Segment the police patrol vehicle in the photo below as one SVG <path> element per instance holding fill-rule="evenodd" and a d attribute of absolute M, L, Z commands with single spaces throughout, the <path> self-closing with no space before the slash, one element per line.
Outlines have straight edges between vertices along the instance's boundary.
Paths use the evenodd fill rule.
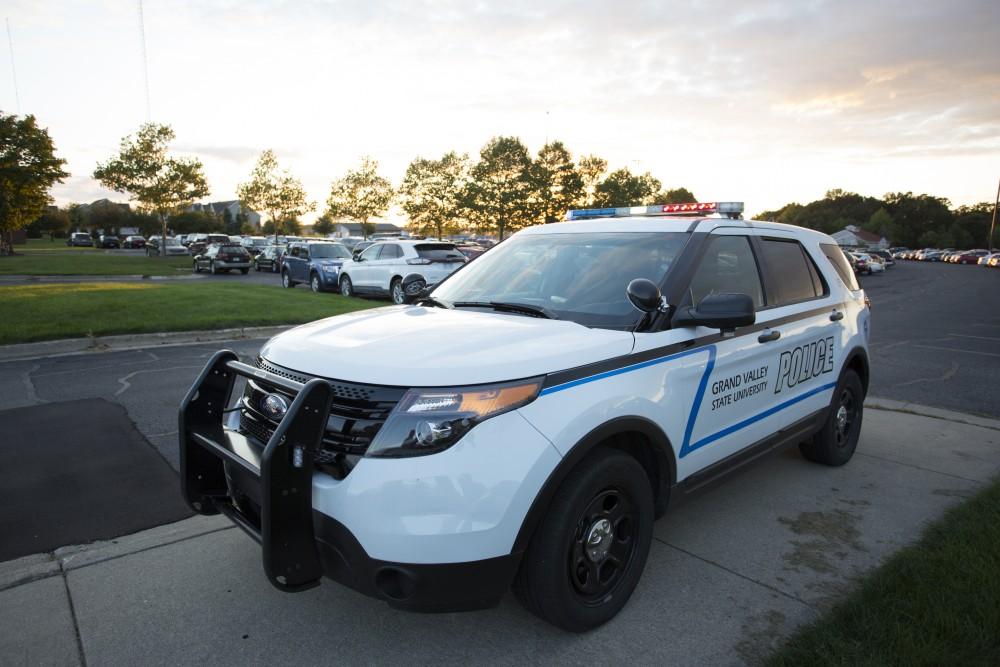
<path fill-rule="evenodd" d="M 459 270 L 413 303 L 343 315 L 300 326 L 269 340 L 252 365 L 223 350 L 211 359 L 180 407 L 182 489 L 193 510 L 205 514 L 223 513 L 261 543 L 265 574 L 280 590 L 297 591 L 316 585 L 323 575 L 402 609 L 429 611 L 471 610 L 495 605 L 508 588 L 535 614 L 567 630 L 582 631 L 606 622 L 625 605 L 645 566 L 655 519 L 682 496 L 775 448 L 796 443 L 810 461 L 835 466 L 848 462 L 857 445 L 868 378 L 869 307 L 842 252 L 830 236 L 798 227 L 741 219 L 742 203 L 725 202 L 571 211 L 566 222 L 524 229 Z"/>

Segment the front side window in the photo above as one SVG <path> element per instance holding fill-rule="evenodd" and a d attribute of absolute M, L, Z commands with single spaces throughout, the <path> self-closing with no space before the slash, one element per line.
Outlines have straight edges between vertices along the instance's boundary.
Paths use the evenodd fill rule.
<path fill-rule="evenodd" d="M 542 308 L 562 319 L 588 326 L 616 329 L 631 329 L 642 315 L 631 305 L 626 295 L 626 287 L 632 279 L 646 278 L 660 285 L 689 236 L 686 232 L 590 232 L 584 233 L 525 234 L 512 237 L 450 277 L 432 292 L 434 298 L 460 307 L 464 304 L 514 303 Z"/>
<path fill-rule="evenodd" d="M 362 252 L 361 257 L 364 261 L 370 261 L 376 259 L 381 249 L 381 245 L 372 245 L 366 249 Z"/>
<path fill-rule="evenodd" d="M 397 244 L 382 244 L 382 250 L 379 259 L 384 260 L 390 260 L 402 257 L 402 250 Z"/>
<path fill-rule="evenodd" d="M 763 292 L 759 270 L 747 236 L 716 236 L 710 240 L 707 248 L 700 261 L 689 287 L 690 304 L 696 305 L 707 296 L 717 294 L 746 294 L 752 298 L 755 308 L 763 307 Z"/>
<path fill-rule="evenodd" d="M 762 259 L 768 270 L 768 306 L 779 306 L 823 296 L 824 289 L 815 268 L 800 243 L 796 241 L 763 238 L 761 242 Z"/>

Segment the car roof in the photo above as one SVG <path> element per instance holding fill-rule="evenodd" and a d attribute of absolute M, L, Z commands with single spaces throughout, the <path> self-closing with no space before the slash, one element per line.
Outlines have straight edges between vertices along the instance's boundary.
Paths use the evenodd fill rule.
<path fill-rule="evenodd" d="M 719 228 L 736 228 L 769 230 L 792 233 L 802 239 L 825 243 L 837 243 L 829 235 L 810 229 L 793 225 L 764 221 L 733 219 L 723 217 L 635 216 L 633 217 L 596 218 L 539 225 L 524 229 L 518 234 L 531 235 L 574 233 L 626 232 L 699 232 L 706 233 Z"/>

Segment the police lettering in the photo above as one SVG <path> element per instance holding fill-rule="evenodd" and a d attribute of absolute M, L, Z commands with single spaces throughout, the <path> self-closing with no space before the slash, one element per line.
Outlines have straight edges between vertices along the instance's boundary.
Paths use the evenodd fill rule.
<path fill-rule="evenodd" d="M 779 370 L 774 393 L 780 393 L 785 387 L 791 388 L 812 378 L 832 371 L 834 366 L 834 337 L 826 337 L 781 353 L 779 364 Z"/>

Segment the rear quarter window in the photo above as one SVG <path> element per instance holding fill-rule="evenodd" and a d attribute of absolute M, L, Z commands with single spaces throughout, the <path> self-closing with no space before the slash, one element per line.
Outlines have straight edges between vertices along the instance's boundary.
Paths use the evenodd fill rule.
<path fill-rule="evenodd" d="M 860 289 L 853 270 L 848 260 L 839 246 L 834 244 L 820 244 L 820 247 L 824 254 L 833 266 L 843 283 L 852 291 Z"/>
<path fill-rule="evenodd" d="M 421 244 L 414 246 L 419 257 L 426 259 L 441 261 L 453 260 L 458 261 L 465 261 L 465 255 L 461 252 L 452 244 L 437 243 L 439 244 Z"/>
<path fill-rule="evenodd" d="M 768 306 L 779 306 L 803 301 L 823 296 L 825 292 L 825 288 L 817 270 L 808 254 L 798 241 L 793 240 L 760 238 L 762 258 L 767 268 L 766 273 L 768 278 L 766 286 Z"/>

